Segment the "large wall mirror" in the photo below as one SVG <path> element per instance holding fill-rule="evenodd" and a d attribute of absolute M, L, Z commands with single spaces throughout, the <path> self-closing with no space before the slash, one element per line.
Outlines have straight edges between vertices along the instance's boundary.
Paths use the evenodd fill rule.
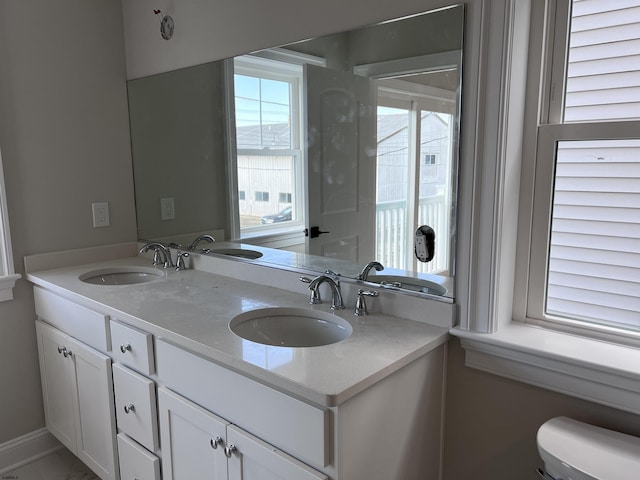
<path fill-rule="evenodd" d="M 304 271 L 324 272 L 327 268 L 345 277 L 359 278 L 369 262 L 379 262 L 365 272 L 366 280 L 415 293 L 453 299 L 462 52 L 464 8 L 460 5 L 281 47 L 129 81 L 128 85 L 137 217 L 139 238 L 187 247 L 200 235 L 213 235 L 215 243 L 204 241 L 192 246 L 195 252 L 227 255 Z M 432 260 L 426 262 L 419 249 L 425 240 Z"/>

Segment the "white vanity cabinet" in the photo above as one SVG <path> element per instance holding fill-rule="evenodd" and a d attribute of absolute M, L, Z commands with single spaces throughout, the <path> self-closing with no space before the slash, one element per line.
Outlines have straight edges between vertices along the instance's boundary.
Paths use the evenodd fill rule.
<path fill-rule="evenodd" d="M 46 423 L 48 429 L 71 451 L 104 480 L 115 480 L 119 479 L 116 456 L 115 417 L 112 381 L 111 358 L 85 345 L 72 337 L 38 320 L 36 326 Z"/>
<path fill-rule="evenodd" d="M 162 463 L 164 480 L 189 480 L 193 479 L 214 480 L 327 480 L 327 476 L 313 469 L 210 412 L 168 390 L 161 388 L 158 393 L 161 437 L 163 448 Z"/>
<path fill-rule="evenodd" d="M 442 414 L 445 346 L 437 347 L 336 406 L 327 408 L 298 399 L 234 372 L 162 339 L 155 341 L 158 379 L 165 386 L 159 390 L 159 411 L 164 479 L 217 478 L 197 475 L 191 468 L 213 471 L 214 462 L 224 462 L 224 449 L 212 447 L 224 444 L 229 449 L 227 466 L 230 479 L 256 480 L 309 479 L 354 480 L 416 480 L 441 478 Z M 215 442 L 218 436 L 224 443 Z"/>
<path fill-rule="evenodd" d="M 303 367 L 308 350 L 300 349 L 292 359 L 295 367 L 309 368 L 310 381 L 303 375 L 284 382 L 277 369 L 271 372 L 256 367 L 243 371 L 240 354 L 209 345 L 201 338 L 200 309 L 195 308 L 174 324 L 156 309 L 128 311 L 128 304 L 118 304 L 118 297 L 97 287 L 93 297 L 73 286 L 85 266 L 58 276 L 55 271 L 32 276 L 38 283 L 34 287 L 37 335 L 47 428 L 104 480 L 361 480 L 416 480 L 441 478 L 446 330 L 407 324 L 406 328 L 420 335 L 420 343 L 403 347 L 409 333 L 394 319 L 397 335 L 387 341 L 387 323 L 360 329 L 348 350 L 330 347 L 320 352 L 322 361 Z M 226 338 L 229 325 L 210 321 L 202 338 Z M 370 360 L 379 366 L 374 369 L 360 368 Z M 165 321 L 154 324 L 154 314 Z"/>

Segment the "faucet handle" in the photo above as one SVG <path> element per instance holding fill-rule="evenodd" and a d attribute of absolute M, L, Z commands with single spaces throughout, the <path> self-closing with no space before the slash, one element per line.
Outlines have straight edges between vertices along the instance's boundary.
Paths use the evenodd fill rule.
<path fill-rule="evenodd" d="M 190 254 L 187 252 L 182 252 L 178 251 L 176 261 L 176 265 L 175 270 L 178 271 L 184 270 L 186 269 L 185 260 L 183 259 L 190 257 Z"/>
<path fill-rule="evenodd" d="M 365 300 L 365 296 L 374 297 L 378 297 L 379 293 L 376 291 L 371 291 L 367 290 L 359 289 L 357 293 L 357 298 L 354 313 L 354 315 L 359 316 L 364 316 L 368 315 L 368 312 Z"/>
<path fill-rule="evenodd" d="M 309 304 L 321 304 L 322 302 L 319 289 L 315 288 L 315 289 L 310 288 L 310 295 Z M 303 276 L 298 278 L 300 279 L 299 280 L 304 283 L 310 284 L 313 280 L 307 277 Z"/>

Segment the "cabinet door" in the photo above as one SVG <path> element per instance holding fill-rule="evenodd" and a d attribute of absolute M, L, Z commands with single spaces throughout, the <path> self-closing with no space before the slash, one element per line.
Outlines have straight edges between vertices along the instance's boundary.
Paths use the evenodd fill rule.
<path fill-rule="evenodd" d="M 163 388 L 158 388 L 159 417 L 162 452 L 162 464 L 163 480 L 227 480 L 227 459 L 224 452 L 225 431 L 227 422 L 183 398 Z"/>
<path fill-rule="evenodd" d="M 327 476 L 313 469 L 285 453 L 279 451 L 269 444 L 245 432 L 234 425 L 230 425 L 227 429 L 227 436 L 228 448 L 232 453 L 229 459 L 229 480 L 327 480 Z"/>
<path fill-rule="evenodd" d="M 61 332 L 39 321 L 36 321 L 37 338 L 45 414 L 46 426 L 51 433 L 72 452 L 76 452 L 76 425 L 77 397 L 73 358 L 68 355 L 69 345 L 69 337 Z"/>
<path fill-rule="evenodd" d="M 74 339 L 70 338 L 70 343 L 75 365 L 75 374 L 77 382 L 77 396 L 79 420 L 76 427 L 77 443 L 77 456 L 99 476 L 104 480 L 117 480 L 119 476 L 117 465 L 117 457 L 114 398 L 112 379 L 111 359 Z"/>

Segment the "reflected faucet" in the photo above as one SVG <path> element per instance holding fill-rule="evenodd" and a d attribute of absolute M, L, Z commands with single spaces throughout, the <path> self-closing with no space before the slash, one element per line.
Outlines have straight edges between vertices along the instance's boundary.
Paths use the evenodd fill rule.
<path fill-rule="evenodd" d="M 323 283 L 328 283 L 332 292 L 332 301 L 331 310 L 340 310 L 345 309 L 340 289 L 339 282 L 326 275 L 320 275 L 312 280 L 309 284 L 309 290 L 311 290 L 311 298 L 310 303 L 320 303 L 319 286 Z"/>
<path fill-rule="evenodd" d="M 384 270 L 384 266 L 380 263 L 376 261 L 372 261 L 365 265 L 361 272 L 360 273 L 357 277 L 357 279 L 363 281 L 367 281 L 368 276 L 370 271 L 373 267 L 376 271 L 380 271 Z"/>
<path fill-rule="evenodd" d="M 190 251 L 194 251 L 199 243 L 202 241 L 206 241 L 207 243 L 211 243 L 215 242 L 215 238 L 210 235 L 206 234 L 198 237 L 186 248 Z M 209 254 L 209 251 L 204 252 Z M 209 249 L 203 249 L 203 251 L 204 251 Z"/>
<path fill-rule="evenodd" d="M 156 242 L 148 242 L 138 251 L 142 254 L 147 252 L 150 250 L 154 251 L 153 265 L 158 265 L 162 264 L 163 268 L 174 267 L 173 261 L 172 261 L 170 249 L 166 247 L 160 243 Z"/>

